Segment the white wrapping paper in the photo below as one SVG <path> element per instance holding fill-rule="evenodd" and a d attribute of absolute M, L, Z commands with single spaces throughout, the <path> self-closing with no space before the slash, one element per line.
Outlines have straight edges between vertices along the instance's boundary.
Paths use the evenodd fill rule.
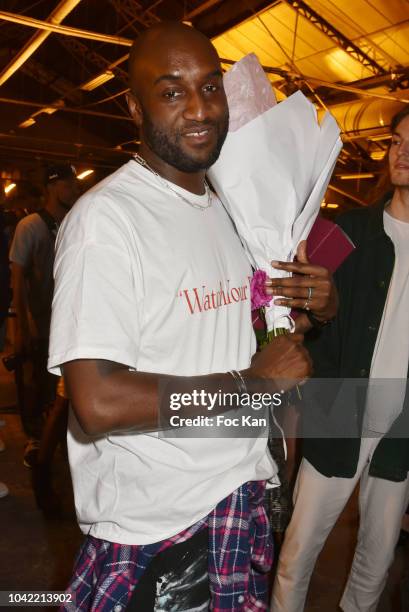
<path fill-rule="evenodd" d="M 209 171 L 209 177 L 223 203 L 234 222 L 250 261 L 254 268 L 264 270 L 268 276 L 282 276 L 287 274 L 271 268 L 271 260 L 292 261 L 299 241 L 307 237 L 318 213 L 342 144 L 336 120 L 327 112 L 320 126 L 318 122 L 316 109 L 300 91 L 276 105 L 271 85 L 255 55 L 251 54 L 240 61 L 224 76 L 226 93 L 230 111 L 229 132 L 219 158 Z M 265 309 L 268 332 L 277 327 L 290 327 L 289 308 L 272 304 Z"/>

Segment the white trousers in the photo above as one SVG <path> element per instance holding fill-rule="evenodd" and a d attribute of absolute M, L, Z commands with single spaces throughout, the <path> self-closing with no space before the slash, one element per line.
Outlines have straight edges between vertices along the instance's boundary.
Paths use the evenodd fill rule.
<path fill-rule="evenodd" d="M 369 476 L 369 462 L 380 439 L 374 438 L 362 438 L 357 472 L 353 478 L 329 478 L 322 475 L 304 458 L 301 464 L 294 492 L 294 512 L 286 533 L 279 560 L 271 606 L 271 612 L 303 612 L 310 578 L 318 556 L 330 532 L 360 479 L 359 507 L 360 523 L 356 548 L 350 574 L 340 604 L 341 609 L 345 612 L 374 612 L 385 585 L 389 568 L 394 558 L 394 550 L 399 536 L 401 521 L 409 501 L 409 478 L 397 483 Z"/>

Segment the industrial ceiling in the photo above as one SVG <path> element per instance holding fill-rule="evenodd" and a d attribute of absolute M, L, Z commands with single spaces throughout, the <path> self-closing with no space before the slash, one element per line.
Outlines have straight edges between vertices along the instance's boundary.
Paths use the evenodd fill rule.
<path fill-rule="evenodd" d="M 60 0 L 2 0 L 0 16 L 0 169 L 2 184 L 0 200 L 4 206 L 14 200 L 23 202 L 35 194 L 42 167 L 49 161 L 70 160 L 79 170 L 94 169 L 89 184 L 112 171 L 138 150 L 138 133 L 127 112 L 125 96 L 128 87 L 126 62 L 130 44 L 145 28 L 161 20 L 176 19 L 189 22 L 212 39 L 226 68 L 249 52 L 256 52 L 280 101 L 300 87 L 322 113 L 326 108 L 333 112 L 343 131 L 344 146 L 326 197 L 327 203 L 342 207 L 369 204 L 384 173 L 384 159 L 388 144 L 388 128 L 392 115 L 409 101 L 409 0 L 277 0 L 273 2 L 254 0 Z M 3 189 L 13 183 L 18 187 L 6 195 Z"/>

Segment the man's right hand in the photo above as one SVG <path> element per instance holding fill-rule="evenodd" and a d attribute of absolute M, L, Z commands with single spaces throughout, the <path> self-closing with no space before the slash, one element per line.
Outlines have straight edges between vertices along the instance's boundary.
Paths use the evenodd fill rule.
<path fill-rule="evenodd" d="M 254 355 L 251 366 L 245 373 L 249 378 L 263 378 L 272 380 L 277 390 L 282 390 L 286 391 L 310 376 L 312 373 L 312 361 L 308 352 L 303 345 L 303 335 L 299 334 L 286 334 L 273 339 L 264 349 Z"/>

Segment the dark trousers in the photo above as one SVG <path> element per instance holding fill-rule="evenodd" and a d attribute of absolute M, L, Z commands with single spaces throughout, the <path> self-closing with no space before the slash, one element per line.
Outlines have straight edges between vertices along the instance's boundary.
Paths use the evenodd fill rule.
<path fill-rule="evenodd" d="M 23 429 L 27 437 L 41 438 L 43 422 L 43 415 L 44 409 L 54 401 L 58 378 L 47 371 L 48 348 L 48 338 L 37 340 L 32 343 L 29 354 L 26 357 L 23 364 L 17 368 L 15 373 L 16 379 L 18 402 Z"/>

